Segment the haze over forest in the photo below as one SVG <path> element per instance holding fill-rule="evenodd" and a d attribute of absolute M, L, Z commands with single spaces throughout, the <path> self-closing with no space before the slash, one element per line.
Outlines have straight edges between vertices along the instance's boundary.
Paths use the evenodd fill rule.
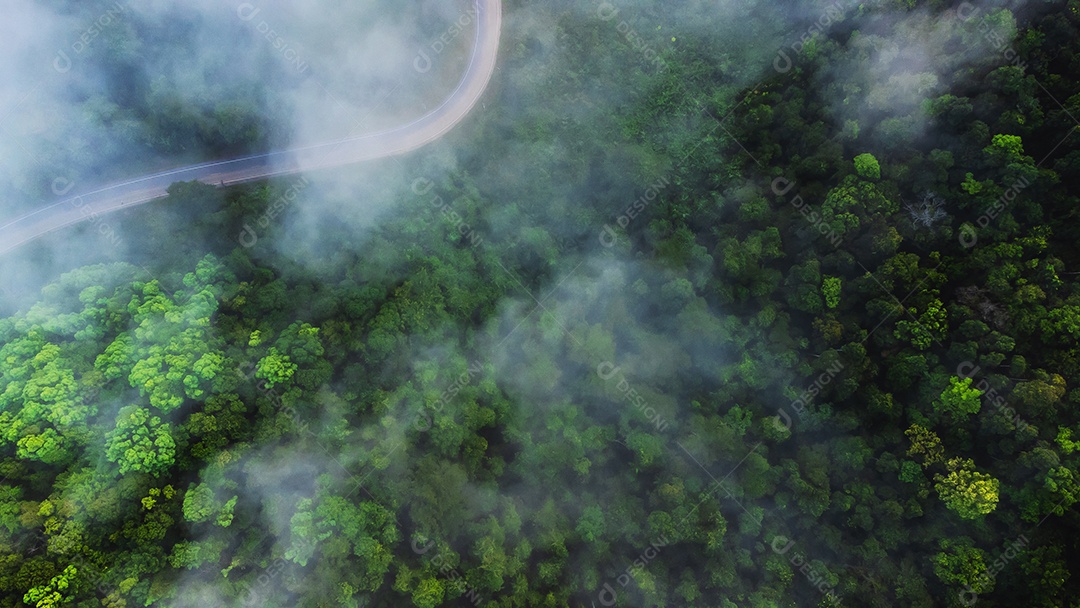
<path fill-rule="evenodd" d="M 0 608 L 72 606 L 621 607 L 1080 606 L 1080 350 L 1080 134 L 1080 0 L 981 1 L 549 0 L 181 1 L 13 0 L 0 30 L 0 232 L 21 217 L 78 208 L 87 218 L 0 255 Z M 413 125 L 460 96 L 494 22 L 499 22 L 496 68 L 477 104 L 441 138 L 402 155 L 240 184 L 175 183 L 162 199 L 101 215 L 82 197 L 103 186 L 186 165 L 286 150 Z"/>

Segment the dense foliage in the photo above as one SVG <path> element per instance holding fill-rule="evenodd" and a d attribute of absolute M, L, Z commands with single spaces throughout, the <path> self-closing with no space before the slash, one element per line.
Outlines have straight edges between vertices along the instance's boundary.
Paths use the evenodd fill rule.
<path fill-rule="evenodd" d="M 791 65 L 751 55 L 746 40 L 776 37 L 769 5 L 747 5 L 740 36 L 719 42 L 705 26 L 655 38 L 663 66 L 647 60 L 638 42 L 664 18 L 681 23 L 696 7 L 672 7 L 607 21 L 566 2 L 511 4 L 501 76 L 480 115 L 449 138 L 462 160 L 452 173 L 423 153 L 408 158 L 434 188 L 408 181 L 388 188 L 398 207 L 358 240 L 356 219 L 327 214 L 313 243 L 286 242 L 292 209 L 243 246 L 235 241 L 288 187 L 277 182 L 224 192 L 195 184 L 175 185 L 168 202 L 125 219 L 144 234 L 127 261 L 74 269 L 42 292 L 41 303 L 0 323 L 0 606 L 648 606 L 1077 606 L 1080 484 L 1080 301 L 1078 228 L 1080 20 L 1078 0 L 1036 3 L 1024 10 L 909 0 L 854 7 L 825 28 L 805 30 L 831 7 L 819 5 L 782 47 Z M 1014 66 L 989 37 L 1010 41 L 1025 67 Z"/>

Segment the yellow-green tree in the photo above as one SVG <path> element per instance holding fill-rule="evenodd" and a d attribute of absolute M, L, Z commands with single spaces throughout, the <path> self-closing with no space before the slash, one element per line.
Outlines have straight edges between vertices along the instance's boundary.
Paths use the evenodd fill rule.
<path fill-rule="evenodd" d="M 47 608 L 71 603 L 74 598 L 66 593 L 78 570 L 73 566 L 69 565 L 58 575 L 51 578 L 48 584 L 32 587 L 22 598 L 25 603 L 33 605 L 37 608 Z"/>
<path fill-rule="evenodd" d="M 974 519 L 988 514 L 995 509 L 999 499 L 998 495 L 999 483 L 997 479 L 975 470 L 973 460 L 955 458 L 949 460 L 947 464 L 948 473 L 935 475 L 935 487 L 939 496 L 946 505 L 963 519 Z"/>
<path fill-rule="evenodd" d="M 256 377 L 260 378 L 265 380 L 267 388 L 272 388 L 278 385 L 284 384 L 290 381 L 297 369 L 297 365 L 291 361 L 290 357 L 279 352 L 276 347 L 272 347 L 267 355 L 260 360 L 256 367 Z"/>
<path fill-rule="evenodd" d="M 861 176 L 867 179 L 876 180 L 880 179 L 880 165 L 876 158 L 871 153 L 864 153 L 854 157 L 854 163 L 857 173 Z"/>
<path fill-rule="evenodd" d="M 907 453 L 910 456 L 918 456 L 922 458 L 922 466 L 927 467 L 943 460 L 944 456 L 944 449 L 940 439 L 936 433 L 918 424 L 913 424 L 905 433 L 912 444 Z"/>

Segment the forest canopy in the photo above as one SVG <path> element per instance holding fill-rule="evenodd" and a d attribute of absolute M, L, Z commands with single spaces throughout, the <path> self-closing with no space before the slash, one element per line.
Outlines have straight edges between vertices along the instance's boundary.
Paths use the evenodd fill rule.
<path fill-rule="evenodd" d="M 166 200 L 111 218 L 129 243 L 123 250 L 93 249 L 0 323 L 0 607 L 107 606 L 480 606 L 485 608 L 631 606 L 1078 606 L 1080 466 L 1080 188 L 1080 1 L 977 4 L 906 0 L 859 4 L 738 2 L 722 5 L 739 17 L 718 36 L 703 3 L 626 2 L 614 14 L 557 0 L 543 5 L 507 1 L 500 72 L 477 112 L 437 147 L 405 156 L 409 177 L 399 178 L 396 160 L 339 172 L 376 185 L 304 190 L 285 211 L 273 208 L 293 185 L 285 179 L 222 189 L 195 183 L 175 184 Z M 46 261 L 64 234 L 28 246 L 27 257 Z M 346 210 L 381 198 L 393 203 L 375 218 Z M 252 130 L 241 148 L 266 143 L 266 131 Z M 214 150 L 233 145 L 200 138 Z"/>

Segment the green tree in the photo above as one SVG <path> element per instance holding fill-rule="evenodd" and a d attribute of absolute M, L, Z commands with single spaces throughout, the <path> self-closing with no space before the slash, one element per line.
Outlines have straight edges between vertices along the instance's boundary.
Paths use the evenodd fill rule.
<path fill-rule="evenodd" d="M 106 455 L 109 460 L 119 464 L 121 475 L 133 471 L 144 472 L 159 478 L 173 463 L 176 455 L 176 445 L 171 435 L 171 424 L 163 423 L 159 417 L 151 415 L 147 409 L 136 405 L 123 407 L 118 413 L 115 428 L 106 435 Z"/>
<path fill-rule="evenodd" d="M 234 517 L 234 509 L 239 497 L 235 495 L 223 504 L 218 512 L 216 520 L 217 525 L 224 527 L 230 526 Z"/>
<path fill-rule="evenodd" d="M 442 604 L 445 594 L 445 586 L 443 581 L 430 574 L 420 580 L 413 592 L 412 597 L 413 604 L 418 608 L 434 608 Z"/>
<path fill-rule="evenodd" d="M 17 443 L 17 454 L 19 458 L 38 461 L 52 465 L 62 463 L 71 456 L 65 445 L 64 437 L 59 434 L 52 428 L 46 428 L 39 434 L 28 434 L 19 439 Z M 31 426 L 28 430 L 36 428 Z"/>
<path fill-rule="evenodd" d="M 947 462 L 948 473 L 935 475 L 935 487 L 942 501 L 963 519 L 974 519 L 986 515 L 995 510 L 998 501 L 999 481 L 989 475 L 977 472 L 974 468 L 974 463 L 969 459 L 954 458 Z"/>
<path fill-rule="evenodd" d="M 1013 396 L 1026 413 L 1040 415 L 1052 415 L 1056 413 L 1057 405 L 1066 394 L 1066 381 L 1060 374 L 1051 374 L 1041 370 L 1035 370 L 1035 379 L 1018 383 L 1013 391 Z"/>
<path fill-rule="evenodd" d="M 1080 306 L 1072 305 L 1068 305 L 1050 310 L 1040 323 L 1040 327 L 1043 338 L 1047 341 L 1054 344 L 1074 344 L 1080 341 Z"/>
<path fill-rule="evenodd" d="M 391 548 L 401 539 L 392 512 L 375 503 L 364 501 L 357 504 L 335 495 L 323 495 L 320 489 L 319 500 L 303 499 L 297 505 L 297 510 L 291 520 L 291 545 L 284 557 L 304 566 L 314 554 L 317 548 L 321 548 L 328 558 L 343 557 L 349 553 L 360 559 L 354 584 L 361 590 L 374 591 L 380 588 L 392 562 Z"/>
<path fill-rule="evenodd" d="M 940 439 L 936 433 L 918 424 L 913 424 L 904 432 L 912 444 L 907 453 L 910 456 L 917 456 L 922 458 L 922 466 L 927 467 L 942 461 L 944 457 L 944 449 Z"/>
<path fill-rule="evenodd" d="M 862 180 L 850 174 L 829 191 L 821 208 L 821 217 L 833 232 L 842 236 L 856 233 L 864 223 L 868 223 L 881 216 L 896 213 L 899 209 L 899 205 L 882 191 L 877 184 L 870 181 Z"/>
<path fill-rule="evenodd" d="M 1051 466 L 1048 471 L 1039 471 L 1020 493 L 1020 499 L 1023 509 L 1022 517 L 1025 521 L 1037 522 L 1052 514 L 1063 515 L 1080 500 L 1080 477 L 1070 466 Z"/>
<path fill-rule="evenodd" d="M 857 173 L 864 178 L 876 181 L 880 179 L 880 166 L 876 158 L 871 153 L 864 153 L 854 157 L 854 163 Z"/>
<path fill-rule="evenodd" d="M 1035 181 L 1038 177 L 1038 170 L 1032 157 L 1025 155 L 1021 137 L 1017 135 L 998 134 L 993 136 L 990 146 L 985 147 L 984 151 L 992 160 L 1005 166 L 1007 173 L 1007 179 L 1011 181 L 1018 180 Z"/>
<path fill-rule="evenodd" d="M 967 172 L 964 181 L 961 185 L 962 189 L 970 195 L 974 196 L 979 194 L 984 188 L 983 184 L 976 180 L 971 172 Z"/>
<path fill-rule="evenodd" d="M 23 596 L 23 601 L 38 608 L 50 608 L 71 603 L 74 599 L 74 589 L 69 589 L 73 584 L 78 571 L 74 566 L 69 565 L 59 574 L 51 578 L 48 584 L 33 587 Z"/>
<path fill-rule="evenodd" d="M 946 338 L 948 329 L 948 315 L 943 303 L 935 297 L 928 304 L 925 310 L 921 314 L 914 306 L 906 311 L 913 318 L 898 320 L 894 334 L 898 338 L 907 340 L 916 348 L 920 350 L 928 350 L 934 342 L 940 343 Z"/>
<path fill-rule="evenodd" d="M 256 367 L 256 377 L 265 379 L 267 388 L 271 389 L 276 386 L 285 384 L 289 382 L 298 368 L 296 364 L 292 362 L 289 356 L 283 354 L 275 347 L 271 347 L 268 354 L 259 361 Z"/>
<path fill-rule="evenodd" d="M 203 482 L 190 487 L 185 494 L 183 502 L 183 513 L 185 520 L 195 523 L 200 523 L 209 520 L 219 508 L 212 489 Z"/>
<path fill-rule="evenodd" d="M 605 527 L 605 520 L 603 512 L 599 506 L 591 505 L 584 509 L 582 515 L 578 521 L 576 531 L 582 538 L 588 542 L 595 542 L 603 535 Z"/>
<path fill-rule="evenodd" d="M 950 378 L 950 386 L 943 391 L 938 399 L 934 401 L 934 410 L 940 413 L 945 413 L 957 419 L 962 419 L 978 413 L 981 408 L 981 401 L 982 391 L 971 387 L 972 381 L 970 377 L 962 379 L 954 376 Z"/>
<path fill-rule="evenodd" d="M 1031 595 L 1028 605 L 1049 608 L 1065 605 L 1065 584 L 1072 575 L 1069 566 L 1063 557 L 1061 545 L 1048 545 L 1029 547 L 1022 551 L 1018 557 L 1021 571 L 1026 579 L 1036 583 L 1028 588 Z"/>
<path fill-rule="evenodd" d="M 1073 430 L 1059 425 L 1057 436 L 1055 440 L 1061 449 L 1063 454 L 1068 455 L 1080 450 L 1080 441 L 1073 440 Z"/>
<path fill-rule="evenodd" d="M 174 545 L 167 561 L 173 568 L 196 569 L 207 563 L 215 563 L 221 560 L 221 555 L 227 545 L 227 541 L 223 539 L 210 539 L 201 541 L 181 541 Z"/>
<path fill-rule="evenodd" d="M 822 293 L 826 306 L 831 309 L 835 309 L 839 305 L 841 292 L 841 286 L 842 282 L 840 278 L 827 275 L 823 276 Z"/>
<path fill-rule="evenodd" d="M 962 591 L 969 587 L 974 593 L 980 594 L 992 591 L 994 587 L 994 577 L 986 576 L 987 570 L 987 562 L 985 553 L 972 545 L 971 539 L 955 540 L 945 539 L 940 542 L 941 551 L 931 559 L 935 575 L 944 583 L 951 586 L 955 591 Z"/>

